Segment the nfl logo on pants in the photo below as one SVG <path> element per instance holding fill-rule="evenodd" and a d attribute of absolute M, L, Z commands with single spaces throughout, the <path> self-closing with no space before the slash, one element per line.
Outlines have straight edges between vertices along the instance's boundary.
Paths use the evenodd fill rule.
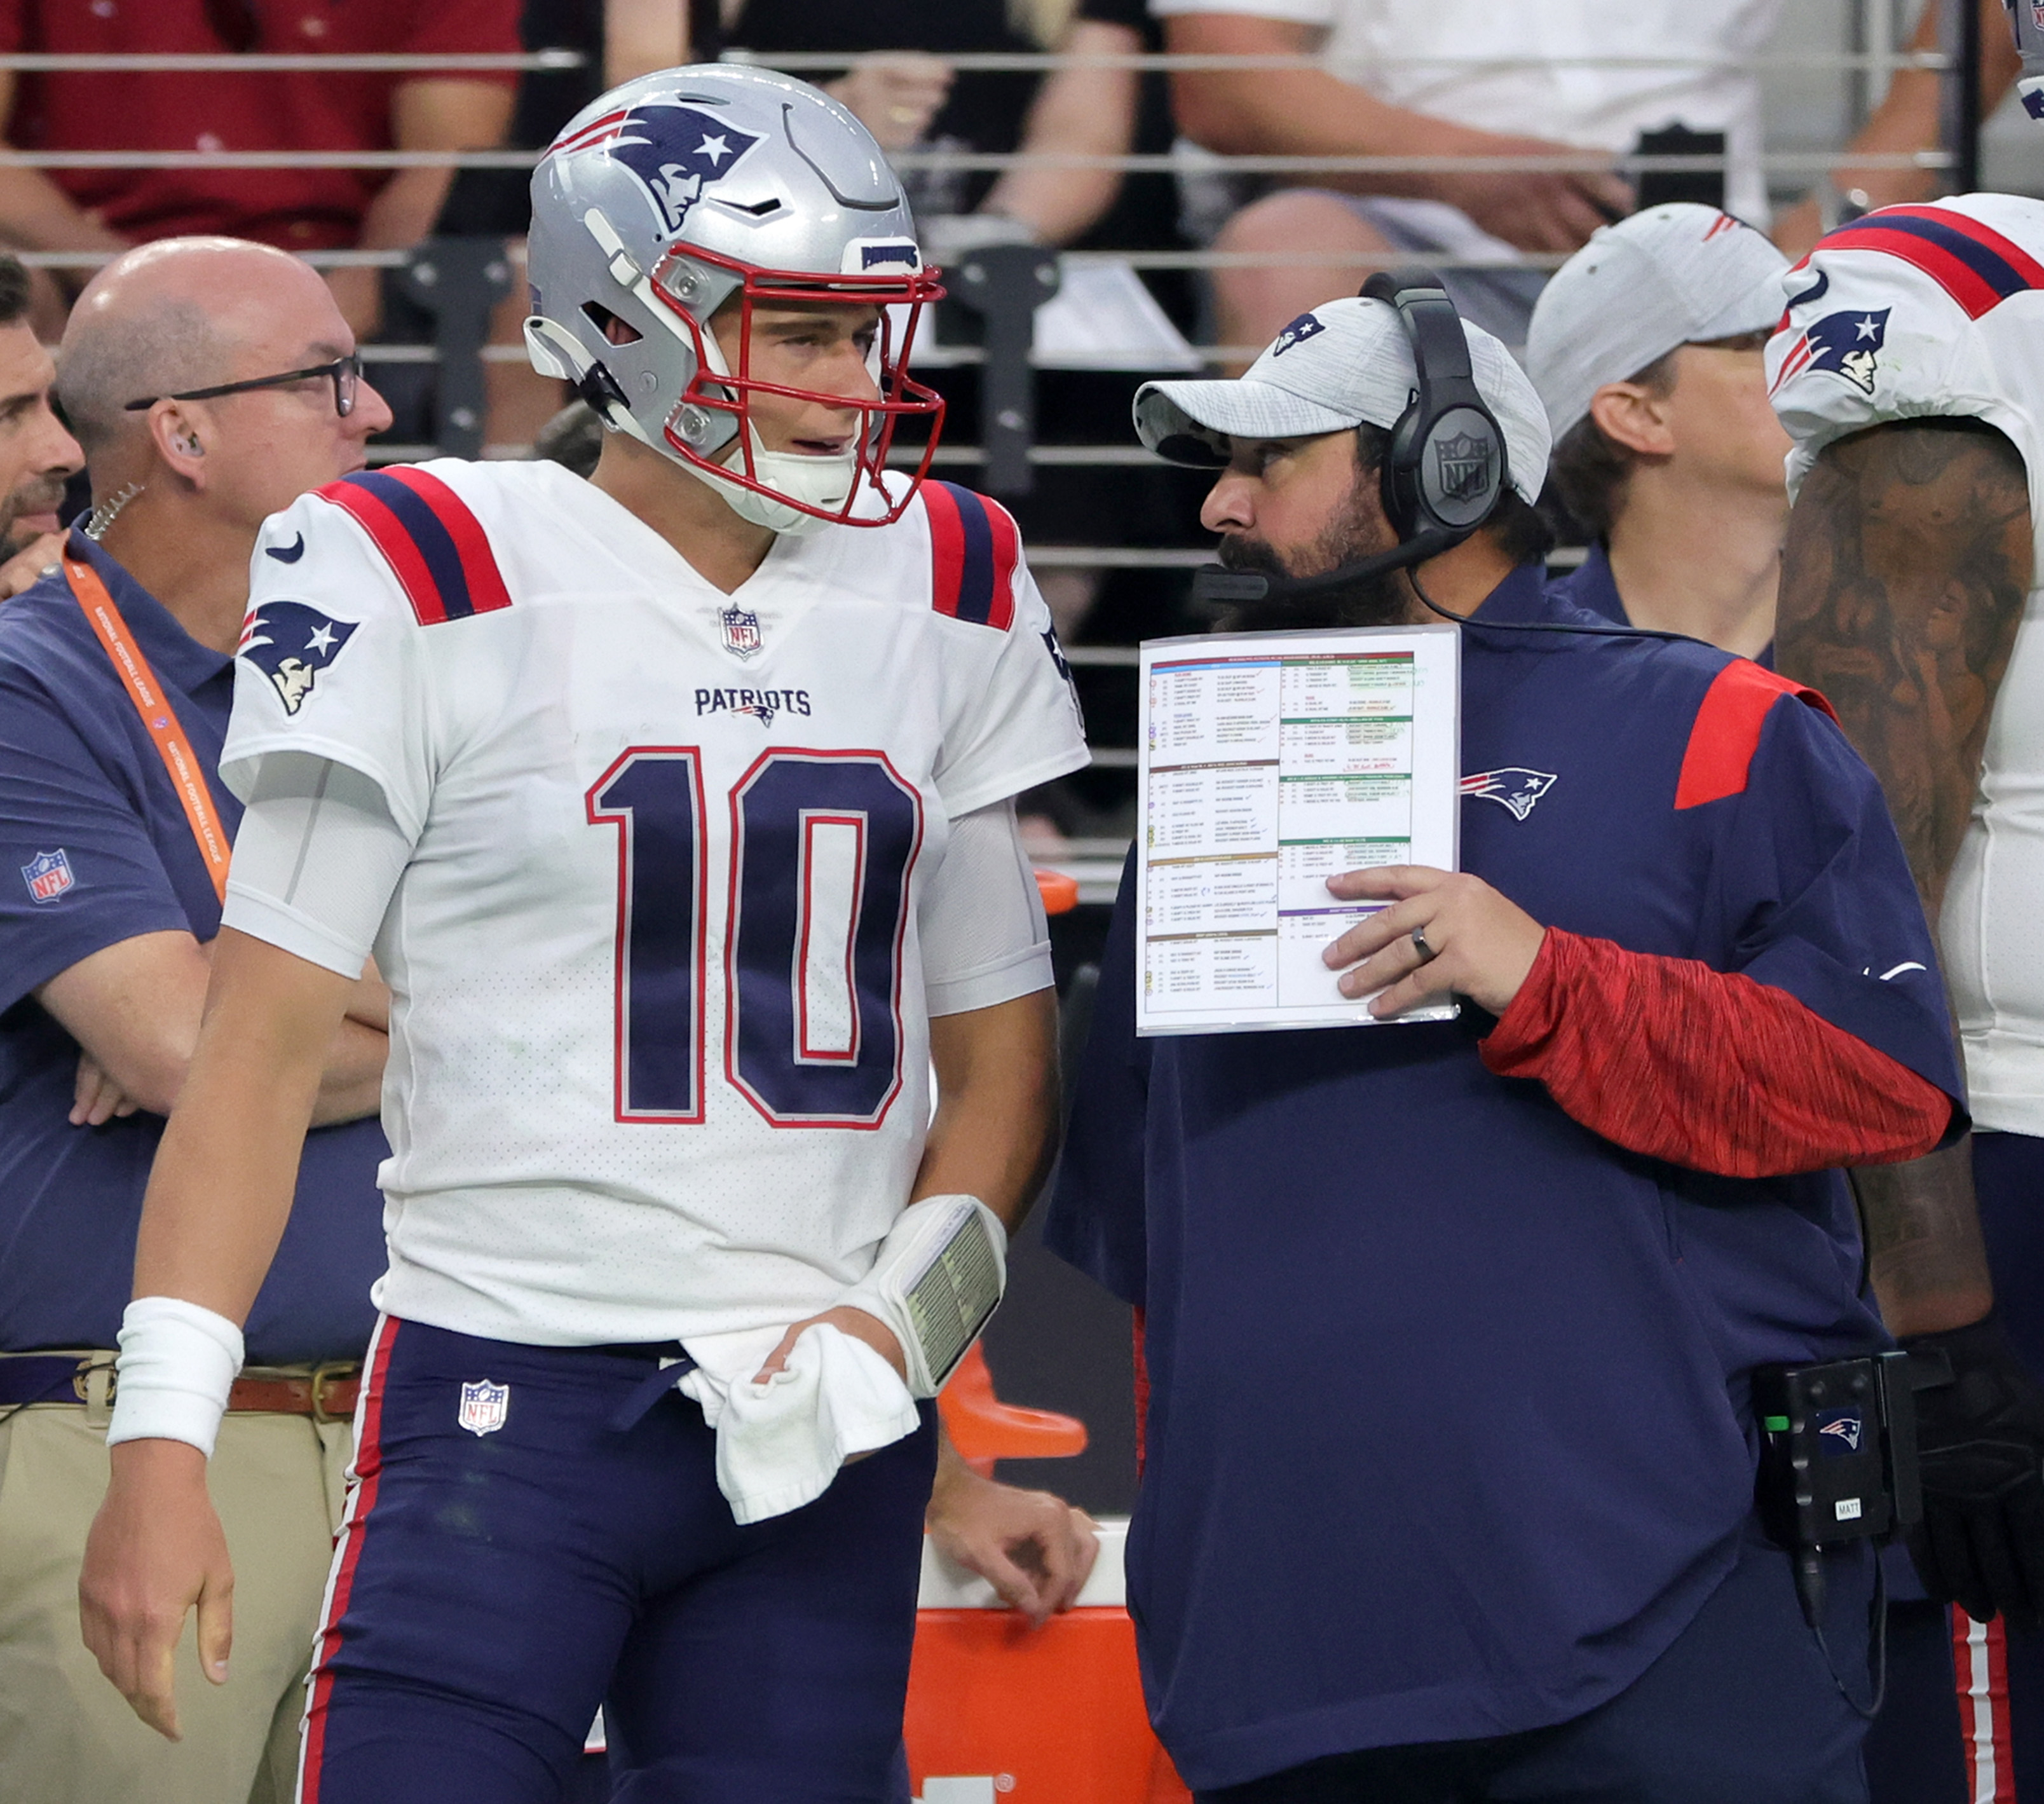
<path fill-rule="evenodd" d="M 458 1418 L 459 1426 L 480 1437 L 502 1429 L 508 1416 L 509 1385 L 494 1383 L 486 1379 L 472 1383 L 463 1382 Z"/>

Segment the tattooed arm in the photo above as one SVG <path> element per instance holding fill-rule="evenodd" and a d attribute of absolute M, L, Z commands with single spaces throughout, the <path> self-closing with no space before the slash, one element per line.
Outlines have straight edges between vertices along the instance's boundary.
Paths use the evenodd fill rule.
<path fill-rule="evenodd" d="M 2002 434 L 1974 421 L 1931 420 L 1885 425 L 1829 445 L 1805 479 L 1789 520 L 1781 588 L 1776 656 L 1781 671 L 1823 690 L 1856 747 L 1881 780 L 1929 917 L 1934 925 L 1971 808 L 1993 699 L 2007 667 L 2031 576 L 2031 534 L 2025 472 L 2019 456 Z M 1975 1211 L 1968 1144 L 1963 1143 L 1919 1160 L 1852 1174 L 1865 1225 L 1869 1275 L 1889 1329 L 1899 1336 L 1938 1332 L 1978 1321 L 1992 1294 Z"/>

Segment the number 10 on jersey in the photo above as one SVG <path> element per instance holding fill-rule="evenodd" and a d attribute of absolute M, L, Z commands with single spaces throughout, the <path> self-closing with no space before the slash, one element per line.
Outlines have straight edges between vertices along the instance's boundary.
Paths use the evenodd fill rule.
<path fill-rule="evenodd" d="M 614 1115 L 621 1122 L 690 1125 L 705 1120 L 705 985 L 723 983 L 726 1079 L 775 1127 L 878 1128 L 901 1087 L 903 1061 L 901 987 L 911 873 L 922 839 L 921 799 L 878 751 L 766 750 L 730 790 L 727 870 L 714 872 L 699 748 L 628 748 L 586 792 L 588 821 L 618 835 Z M 713 970 L 706 943 L 710 883 L 728 892 L 725 944 Z"/>

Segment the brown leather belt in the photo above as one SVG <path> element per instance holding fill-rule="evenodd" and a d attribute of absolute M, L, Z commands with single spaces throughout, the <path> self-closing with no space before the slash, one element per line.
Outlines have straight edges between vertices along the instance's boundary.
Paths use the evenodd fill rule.
<path fill-rule="evenodd" d="M 307 1374 L 259 1370 L 239 1377 L 229 1390 L 229 1412 L 260 1412 L 309 1416 L 317 1422 L 352 1419 L 361 1386 L 361 1367 L 358 1362 L 322 1364 Z"/>
<path fill-rule="evenodd" d="M 326 1363 L 307 1370 L 256 1367 L 246 1370 L 231 1387 L 228 1406 L 230 1412 L 281 1414 L 309 1417 L 319 1423 L 352 1418 L 360 1390 L 361 1367 L 358 1361 Z M 117 1388 L 110 1352 L 77 1355 L 36 1355 L 0 1356 L 0 1402 L 17 1406 L 33 1402 L 83 1405 L 88 1401 L 90 1379 L 99 1371 L 107 1373 L 110 1402 Z"/>

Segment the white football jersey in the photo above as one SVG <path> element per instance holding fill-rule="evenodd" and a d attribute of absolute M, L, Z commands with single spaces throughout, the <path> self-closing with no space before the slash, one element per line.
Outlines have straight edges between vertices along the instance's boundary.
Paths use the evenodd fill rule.
<path fill-rule="evenodd" d="M 927 1019 L 918 939 L 917 898 L 943 856 L 951 821 L 1085 763 L 1078 713 L 1047 610 L 1022 562 L 1012 521 L 992 502 L 934 481 L 895 525 L 779 538 L 754 577 L 726 596 L 620 504 L 555 464 L 443 461 L 347 477 L 267 521 L 259 544 L 222 775 L 245 798 L 266 754 L 285 749 L 333 760 L 372 779 L 414 846 L 375 948 L 394 998 L 382 1114 L 394 1151 L 382 1171 L 390 1264 L 376 1299 L 390 1313 L 473 1334 L 548 1345 L 654 1341 L 759 1329 L 813 1314 L 861 1276 L 907 1198 L 929 1117 Z"/>
<path fill-rule="evenodd" d="M 1946 416 L 1977 417 L 2005 433 L 2026 464 L 2037 562 L 2010 664 L 1994 703 L 1970 821 L 1950 880 L 1939 929 L 1947 978 L 1960 1020 L 1973 1119 L 1981 1128 L 2044 1136 L 2044 202 L 2000 194 L 1972 194 L 1930 205 L 1884 209 L 1826 238 L 1806 263 L 1784 275 L 1789 310 L 1768 348 L 1767 365 L 1776 410 L 1796 442 L 1788 463 L 1792 492 L 1827 444 L 1884 421 Z M 1886 660 L 1888 647 L 1871 646 L 1862 656 Z"/>

